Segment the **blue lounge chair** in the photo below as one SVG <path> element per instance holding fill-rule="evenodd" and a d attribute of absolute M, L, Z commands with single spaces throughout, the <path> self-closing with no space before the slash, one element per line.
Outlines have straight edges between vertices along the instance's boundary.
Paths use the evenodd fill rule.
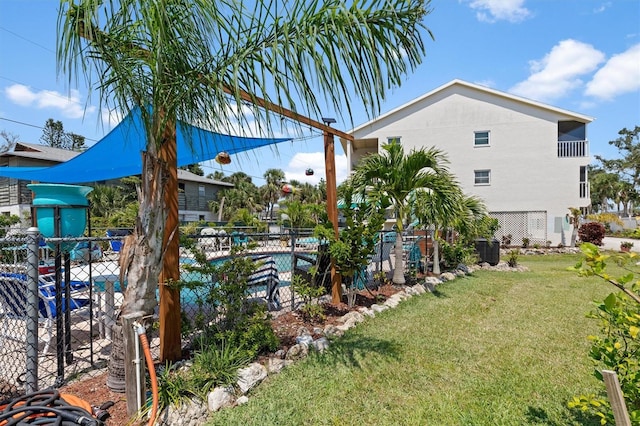
<path fill-rule="evenodd" d="M 279 281 L 278 271 L 273 257 L 266 255 L 261 255 L 257 256 L 252 256 L 252 258 L 257 264 L 257 270 L 248 278 L 248 286 L 250 291 L 261 291 L 263 286 L 266 293 L 265 299 L 269 310 L 277 310 L 281 309 L 281 303 L 279 289 L 280 282 Z"/>
<path fill-rule="evenodd" d="M 27 321 L 27 298 L 28 282 L 24 273 L 0 273 L 0 318 L 2 325 L 0 332 L 0 345 L 2 345 L 2 338 L 8 338 L 14 340 L 27 335 L 22 333 L 15 333 L 15 326 L 12 335 L 9 324 L 9 320 L 16 320 Z M 54 321 L 57 315 L 55 296 L 55 282 L 40 280 L 38 284 L 38 321 L 46 329 L 46 335 L 42 339 L 45 343 L 43 354 L 48 352 L 52 338 L 52 332 Z M 89 298 L 71 296 L 69 303 L 70 312 L 89 305 Z M 84 284 L 72 283 L 71 291 L 77 295 L 87 289 Z M 63 313 L 67 304 L 65 298 L 62 297 Z"/>
<path fill-rule="evenodd" d="M 243 232 L 234 231 L 231 233 L 232 243 L 235 246 L 244 245 L 248 244 L 249 240 L 245 233 Z"/>

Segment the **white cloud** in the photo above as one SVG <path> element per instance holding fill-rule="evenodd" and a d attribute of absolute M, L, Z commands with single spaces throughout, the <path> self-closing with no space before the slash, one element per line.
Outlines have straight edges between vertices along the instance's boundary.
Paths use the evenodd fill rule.
<path fill-rule="evenodd" d="M 597 14 L 603 12 L 612 6 L 612 4 L 609 0 L 609 2 L 605 2 L 603 3 L 599 6 L 595 8 L 594 8 L 593 12 Z"/>
<path fill-rule="evenodd" d="M 90 106 L 85 109 L 80 99 L 80 95 L 79 90 L 71 89 L 68 97 L 58 92 L 49 90 L 33 91 L 30 87 L 20 84 L 14 84 L 6 88 L 5 91 L 7 98 L 16 104 L 26 107 L 34 106 L 39 109 L 54 109 L 59 111 L 65 117 L 75 119 L 84 117 L 85 113 L 92 113 L 96 107 Z"/>
<path fill-rule="evenodd" d="M 528 79 L 512 87 L 509 91 L 515 94 L 540 101 L 551 101 L 562 97 L 572 90 L 584 84 L 579 77 L 592 72 L 605 60 L 605 55 L 590 45 L 572 39 L 568 39 L 560 42 L 547 54 L 540 61 L 530 61 L 531 74 Z"/>
<path fill-rule="evenodd" d="M 112 129 L 123 119 L 121 111 L 104 109 L 101 112 L 102 124 L 108 129 Z"/>
<path fill-rule="evenodd" d="M 326 182 L 326 173 L 324 156 L 324 152 L 313 152 L 309 153 L 296 153 L 289 162 L 285 171 L 286 180 L 297 180 L 301 182 L 307 182 L 314 185 L 318 183 L 322 177 Z M 344 181 L 347 176 L 347 164 L 346 155 L 336 156 L 335 162 L 336 174 L 336 180 L 338 184 Z M 312 176 L 306 176 L 306 170 L 310 168 L 315 172 Z"/>
<path fill-rule="evenodd" d="M 531 16 L 531 12 L 524 6 L 523 8 L 524 0 L 471 0 L 469 6 L 477 11 L 476 16 L 479 21 L 491 23 L 502 20 L 514 23 L 523 21 Z"/>
<path fill-rule="evenodd" d="M 590 82 L 586 86 L 585 94 L 591 96 L 601 99 L 609 100 L 619 95 L 640 90 L 640 44 L 636 44 L 623 53 L 611 57 L 604 66 L 597 71 Z"/>

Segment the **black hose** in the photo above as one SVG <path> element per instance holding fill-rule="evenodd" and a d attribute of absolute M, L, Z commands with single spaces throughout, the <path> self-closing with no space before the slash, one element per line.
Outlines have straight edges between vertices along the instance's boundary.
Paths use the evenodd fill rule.
<path fill-rule="evenodd" d="M 45 390 L 28 394 L 12 400 L 5 405 L 0 412 L 0 423 L 7 426 L 46 425 L 73 426 L 101 426 L 104 424 L 96 419 L 86 410 L 80 407 L 68 404 L 60 395 L 57 390 Z"/>

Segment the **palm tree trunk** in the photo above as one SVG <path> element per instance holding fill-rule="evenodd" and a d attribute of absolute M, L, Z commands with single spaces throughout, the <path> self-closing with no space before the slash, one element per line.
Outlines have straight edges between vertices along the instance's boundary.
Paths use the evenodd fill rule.
<path fill-rule="evenodd" d="M 433 244 L 433 271 L 434 275 L 439 275 L 441 274 L 439 258 L 439 245 L 438 234 L 437 230 L 434 230 L 433 239 L 432 238 Z"/>
<path fill-rule="evenodd" d="M 136 312 L 143 312 L 149 316 L 153 314 L 158 304 L 156 294 L 158 279 L 162 266 L 162 246 L 165 223 L 164 204 L 164 184 L 166 173 L 164 165 L 157 157 L 154 144 L 143 156 L 142 188 L 139 195 L 140 203 L 139 211 L 133 233 L 127 240 L 127 244 L 122 248 L 120 261 L 121 277 L 126 277 L 126 289 L 120 315 Z M 114 340 L 112 347 L 112 353 L 109 360 L 107 382 L 112 389 L 124 391 L 124 346 L 115 342 L 122 342 L 123 338 L 122 328 L 119 323 L 113 330 L 112 336 Z"/>
<path fill-rule="evenodd" d="M 396 233 L 395 256 L 395 263 L 393 275 L 392 280 L 394 284 L 400 285 L 405 284 L 404 270 L 403 259 L 402 233 L 399 229 Z"/>

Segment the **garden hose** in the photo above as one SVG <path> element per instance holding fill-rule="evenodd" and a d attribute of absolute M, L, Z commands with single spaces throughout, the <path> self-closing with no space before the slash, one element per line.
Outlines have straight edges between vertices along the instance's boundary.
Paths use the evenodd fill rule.
<path fill-rule="evenodd" d="M 0 403 L 0 426 L 52 425 L 67 426 L 102 426 L 103 422 L 93 417 L 91 405 L 86 401 L 73 395 L 61 394 L 56 390 L 44 390 L 42 391 L 34 392 L 12 400 Z"/>
<path fill-rule="evenodd" d="M 149 419 L 148 426 L 152 426 L 156 420 L 159 402 L 158 393 L 158 385 L 157 378 L 152 357 L 151 356 L 150 349 L 144 326 L 136 322 L 134 326 L 139 337 L 140 342 L 142 346 L 150 378 L 152 395 L 152 407 Z"/>

